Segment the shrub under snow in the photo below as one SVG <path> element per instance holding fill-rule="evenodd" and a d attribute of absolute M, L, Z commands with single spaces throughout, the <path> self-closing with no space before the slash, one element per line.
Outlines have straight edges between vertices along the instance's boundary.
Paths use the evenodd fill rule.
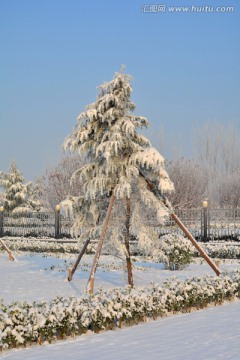
<path fill-rule="evenodd" d="M 76 254 L 80 251 L 78 243 L 69 243 L 51 242 L 33 239 L 26 239 L 22 238 L 24 239 L 14 239 L 12 240 L 8 239 L 4 240 L 5 244 L 13 251 L 26 251 L 40 253 L 72 253 Z"/>
<path fill-rule="evenodd" d="M 183 268 L 187 265 L 191 263 L 192 257 L 194 253 L 194 249 L 190 241 L 182 236 L 178 234 L 168 234 L 161 237 L 159 243 L 159 247 L 154 252 L 154 258 L 159 262 L 163 262 L 166 269 L 174 270 L 178 270 Z"/>
<path fill-rule="evenodd" d="M 191 244 L 191 241 L 177 234 L 168 234 L 170 235 L 165 235 L 160 238 L 159 245 L 153 252 L 154 260 L 158 262 L 163 262 L 167 268 L 172 268 L 169 266 L 170 260 L 173 264 L 175 263 L 180 265 L 179 268 L 187 264 L 188 257 L 196 256 L 200 256 L 198 252 Z M 25 251 L 43 253 L 67 253 L 78 254 L 80 250 L 79 243 L 69 243 L 51 242 L 33 239 L 25 239 L 5 238 L 4 241 L 9 248 L 13 251 Z M 200 244 L 211 258 L 228 259 L 240 259 L 240 246 L 236 245 L 231 242 L 218 243 L 213 244 Z M 87 253 L 91 253 L 95 252 L 96 242 L 92 242 L 89 247 Z M 141 252 L 137 248 L 136 244 L 132 244 L 132 247 L 136 255 Z M 148 248 L 148 255 L 152 254 L 152 249 Z M 1 246 L 0 248 L 0 252 L 5 250 Z M 171 256 L 168 255 L 173 252 Z"/>
<path fill-rule="evenodd" d="M 240 272 L 236 271 L 229 274 L 224 274 L 218 277 L 208 276 L 201 278 L 197 277 L 183 281 L 172 278 L 165 282 L 163 286 L 155 284 L 147 288 L 139 288 L 131 289 L 130 287 L 120 288 L 104 292 L 99 290 L 95 295 L 85 295 L 79 298 L 55 298 L 49 305 L 45 302 L 35 303 L 26 302 L 22 303 L 16 302 L 9 305 L 0 304 L 0 349 L 4 349 L 37 343 L 49 342 L 59 339 L 84 333 L 90 330 L 96 332 L 120 327 L 123 323 L 129 325 L 164 315 L 170 312 L 187 312 L 194 308 L 202 308 L 211 303 L 222 303 L 225 299 L 230 300 L 236 297 L 240 297 Z"/>
<path fill-rule="evenodd" d="M 223 243 L 209 244 L 205 244 L 203 245 L 204 249 L 210 257 L 214 258 L 227 259 L 240 259 L 240 246 L 235 244 L 235 246 L 233 243 L 229 242 L 230 243 Z"/>

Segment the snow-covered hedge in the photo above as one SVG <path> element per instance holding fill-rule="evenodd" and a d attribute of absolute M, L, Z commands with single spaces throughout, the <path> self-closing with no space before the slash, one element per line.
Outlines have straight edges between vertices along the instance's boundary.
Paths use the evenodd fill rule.
<path fill-rule="evenodd" d="M 7 239 L 3 241 L 5 242 L 5 244 L 13 251 L 23 251 L 41 253 L 65 253 L 78 254 L 80 250 L 80 247 L 78 243 L 68 243 L 52 242 L 40 240 L 32 239 L 23 239 L 11 240 Z M 90 254 L 92 251 L 94 246 L 97 246 L 94 244 L 90 244 L 88 251 Z M 2 250 L 0 247 L 0 251 Z"/>
<path fill-rule="evenodd" d="M 207 276 L 203 278 L 194 277 L 183 282 L 174 278 L 165 282 L 163 286 L 155 284 L 148 288 L 140 288 L 132 289 L 128 287 L 111 290 L 106 292 L 100 291 L 93 295 L 85 295 L 79 298 L 56 298 L 49 305 L 45 302 L 37 303 L 20 303 L 16 302 L 9 305 L 0 304 L 0 348 L 4 349 L 37 343 L 41 344 L 45 341 L 51 341 L 81 334 L 90 330 L 96 332 L 121 327 L 122 324 L 127 325 L 135 324 L 148 318 L 155 318 L 173 312 L 187 312 L 194 308 L 202 308 L 211 303 L 217 304 L 240 296 L 240 272 L 236 271 L 219 277 Z"/>
<path fill-rule="evenodd" d="M 240 259 L 240 246 L 236 245 L 234 245 L 231 243 L 218 243 L 214 244 L 204 244 L 203 247 L 204 249 L 210 257 L 214 258 L 227 259 Z"/>
<path fill-rule="evenodd" d="M 54 242 L 32 239 L 31 238 L 27 239 L 24 238 L 20 239 L 9 239 L 7 238 L 3 240 L 12 251 L 24 251 L 44 253 L 66 253 L 77 254 L 81 248 L 78 243 L 67 243 Z M 190 261 L 184 256 L 192 255 L 193 246 L 189 240 L 180 236 L 178 240 L 175 239 L 171 245 L 172 238 L 170 241 L 170 246 L 166 244 L 169 243 L 169 238 L 175 235 L 164 235 L 159 239 L 165 239 L 166 236 L 168 240 L 164 241 L 162 250 L 156 249 L 155 253 L 153 254 L 156 261 L 163 261 L 167 266 L 170 260 L 174 264 L 176 258 L 181 262 Z M 240 246 L 235 245 L 231 242 L 223 243 L 216 243 L 214 244 L 201 244 L 201 245 L 210 257 L 214 258 L 235 259 L 240 259 Z M 95 251 L 96 243 L 90 243 L 87 253 L 92 253 Z M 136 244 L 132 244 L 132 250 L 137 255 L 138 253 Z M 179 240 L 182 241 L 183 238 L 182 247 L 182 251 L 179 252 Z M 171 259 L 167 256 L 172 250 L 174 249 Z M 198 252 L 194 249 L 194 256 L 199 256 Z M 0 252 L 5 250 L 1 247 L 0 247 Z M 163 258 L 164 252 L 167 257 Z"/>

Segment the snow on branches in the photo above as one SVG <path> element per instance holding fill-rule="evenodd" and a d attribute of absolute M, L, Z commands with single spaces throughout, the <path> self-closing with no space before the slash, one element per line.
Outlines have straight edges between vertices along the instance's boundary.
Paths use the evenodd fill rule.
<path fill-rule="evenodd" d="M 18 212 L 39 211 L 41 208 L 40 191 L 40 187 L 37 181 L 33 186 L 31 182 L 24 184 L 24 178 L 20 171 L 17 168 L 16 164 L 13 160 L 10 165 L 9 173 L 0 172 L 0 186 L 2 186 L 5 191 L 4 194 L 4 210 L 12 212 Z"/>
<path fill-rule="evenodd" d="M 112 238 L 119 238 L 119 231 L 123 232 L 124 222 L 122 215 L 126 212 L 124 199 L 129 198 L 131 204 L 130 223 L 138 210 L 137 220 L 142 225 L 137 228 L 147 233 L 149 229 L 146 219 L 146 213 L 152 214 L 158 223 L 168 216 L 168 212 L 163 202 L 150 191 L 147 186 L 147 181 L 154 183 L 159 192 L 172 191 L 173 186 L 164 167 L 164 159 L 151 145 L 148 139 L 143 134 L 138 134 L 138 130 L 147 127 L 149 123 L 145 117 L 132 115 L 135 105 L 131 99 L 132 88 L 131 84 L 132 78 L 123 72 L 115 73 L 114 79 L 98 87 L 98 95 L 95 102 L 87 106 L 86 110 L 78 116 L 77 123 L 69 137 L 65 140 L 64 147 L 72 152 L 78 151 L 85 159 L 87 164 L 76 171 L 73 178 L 78 177 L 84 185 L 84 197 L 74 199 L 77 226 L 83 230 L 83 239 L 90 235 L 90 229 L 101 227 L 111 194 L 118 200 L 114 206 L 118 206 L 118 221 L 113 222 L 115 227 L 109 232 Z M 141 231 L 135 231 L 131 234 L 132 225 L 130 225 L 130 234 L 142 239 Z M 90 215 L 90 207 L 95 202 L 95 216 Z M 144 206 L 145 211 L 141 211 Z M 94 234 L 99 233 L 94 230 Z"/>

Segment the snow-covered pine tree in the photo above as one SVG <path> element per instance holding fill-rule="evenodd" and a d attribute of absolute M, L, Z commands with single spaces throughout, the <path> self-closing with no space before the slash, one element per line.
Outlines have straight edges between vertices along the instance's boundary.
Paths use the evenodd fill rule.
<path fill-rule="evenodd" d="M 89 105 L 84 112 L 79 115 L 77 124 L 70 135 L 65 141 L 64 147 L 72 152 L 79 151 L 88 163 L 75 172 L 73 178 L 79 177 L 84 186 L 85 195 L 73 199 L 76 212 L 76 227 L 81 229 L 81 240 L 99 237 L 111 195 L 116 198 L 107 233 L 107 247 L 116 249 L 120 252 L 124 251 L 129 263 L 130 257 L 128 240 L 130 236 L 137 237 L 140 248 L 150 250 L 159 238 L 157 232 L 148 224 L 147 215 L 152 215 L 157 223 L 161 223 L 169 216 L 165 204 L 150 191 L 148 183 L 153 184 L 160 191 L 173 191 L 173 186 L 164 167 L 164 159 L 150 143 L 147 138 L 137 131 L 149 125 L 148 121 L 145 117 L 133 115 L 135 106 L 131 99 L 132 89 L 131 85 L 132 77 L 122 71 L 115 74 L 113 80 L 100 86 L 96 102 Z M 120 215 L 125 208 L 125 219 Z"/>
<path fill-rule="evenodd" d="M 11 212 L 14 211 L 25 211 L 29 210 L 28 206 L 27 206 L 26 202 L 31 186 L 31 182 L 24 184 L 24 179 L 22 174 L 17 168 L 15 161 L 12 161 L 9 169 L 9 173 L 0 172 L 0 186 L 5 190 L 5 194 L 4 209 Z"/>

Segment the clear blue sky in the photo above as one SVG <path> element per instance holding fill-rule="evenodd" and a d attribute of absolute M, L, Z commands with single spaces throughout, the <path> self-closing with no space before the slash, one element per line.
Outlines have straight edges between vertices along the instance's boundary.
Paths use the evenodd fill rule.
<path fill-rule="evenodd" d="M 240 0 L 225 1 L 221 0 L 162 0 L 158 2 L 137 0 L 94 0 L 90 1 L 70 0 L 0 0 L 0 170 L 7 171 L 11 160 L 14 159 L 27 180 L 43 173 L 47 167 L 55 164 L 61 156 L 61 145 L 76 122 L 76 118 L 86 105 L 94 101 L 97 94 L 96 87 L 105 81 L 111 80 L 114 72 L 120 70 L 122 64 L 127 65 L 127 72 L 133 76 L 133 99 L 137 106 L 136 113 L 147 117 L 152 124 L 149 134 L 154 144 L 158 145 L 160 128 L 163 132 L 165 145 L 163 152 L 167 157 L 175 138 L 176 144 L 181 143 L 181 151 L 191 153 L 191 131 L 210 119 L 240 124 Z M 234 11 L 230 13 L 208 12 L 171 13 L 167 8 L 169 6 L 234 6 Z M 143 4 L 166 4 L 166 12 L 155 13 L 141 12 Z"/>

